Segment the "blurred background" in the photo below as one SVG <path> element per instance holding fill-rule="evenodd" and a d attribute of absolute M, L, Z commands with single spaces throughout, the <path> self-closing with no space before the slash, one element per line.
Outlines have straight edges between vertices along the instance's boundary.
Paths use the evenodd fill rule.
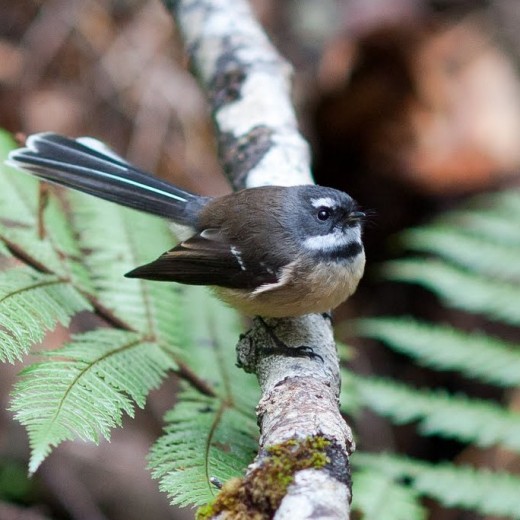
<path fill-rule="evenodd" d="M 520 6 L 516 0 L 252 0 L 252 7 L 281 53 L 295 66 L 294 99 L 303 132 L 312 144 L 316 182 L 348 191 L 372 216 L 366 230 L 368 272 L 355 297 L 336 314 L 338 324 L 355 317 L 403 313 L 460 325 L 467 329 L 492 330 L 508 340 L 518 340 L 517 331 L 437 306 L 434 296 L 421 289 L 381 282 L 376 275 L 378 264 L 397 255 L 392 238 L 400 231 L 425 222 L 454 208 L 471 196 L 519 185 L 520 157 Z M 130 161 L 184 187 L 210 196 L 230 190 L 218 163 L 211 121 L 202 91 L 187 70 L 187 62 L 171 19 L 159 1 L 138 2 L 133 0 L 2 0 L 0 22 L 0 127 L 19 135 L 49 130 L 72 136 L 89 135 L 102 139 Z M 171 509 L 144 467 L 147 450 L 161 430 L 161 415 L 171 406 L 176 387 L 173 380 L 152 395 L 148 407 L 99 446 L 67 442 L 50 457 L 30 482 L 26 481 L 27 436 L 7 411 L 11 385 L 20 366 L 0 366 L 0 519 L 142 519 L 193 518 L 193 512 Z M 455 441 L 419 437 L 411 426 L 395 427 L 368 411 L 358 418 L 354 429 L 365 450 L 392 449 L 431 461 L 458 459 L 518 472 L 520 461 L 484 450 L 466 449 Z M 479 397 L 504 401 L 504 394 L 495 388 L 415 366 L 399 355 L 349 337 L 356 350 L 351 363 L 358 372 L 397 375 L 420 385 L 441 385 Z M 473 513 L 443 509 L 432 503 L 429 518 L 440 520 L 483 518 Z M 49 346 L 69 333 L 58 329 L 48 340 Z M 73 324 L 80 330 L 92 324 L 92 316 Z M 520 400 L 509 395 L 508 402 L 513 410 Z"/>

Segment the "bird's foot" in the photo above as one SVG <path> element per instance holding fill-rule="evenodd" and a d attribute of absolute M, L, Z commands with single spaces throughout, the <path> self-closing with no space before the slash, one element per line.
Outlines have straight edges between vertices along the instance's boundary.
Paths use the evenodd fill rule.
<path fill-rule="evenodd" d="M 259 317 L 258 318 L 268 334 L 274 345 L 271 347 L 265 347 L 264 350 L 269 355 L 279 355 L 288 357 L 307 358 L 314 360 L 319 359 L 322 363 L 324 358 L 320 355 L 315 353 L 312 347 L 305 345 L 294 347 L 290 347 L 283 342 L 276 334 L 273 327 L 267 324 L 263 318 Z"/>

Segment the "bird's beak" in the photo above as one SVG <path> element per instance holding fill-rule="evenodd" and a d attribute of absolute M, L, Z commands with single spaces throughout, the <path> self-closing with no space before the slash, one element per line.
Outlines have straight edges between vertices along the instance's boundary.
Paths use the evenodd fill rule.
<path fill-rule="evenodd" d="M 348 215 L 347 220 L 349 222 L 356 222 L 361 220 L 365 218 L 366 216 L 367 215 L 363 212 L 359 211 L 353 211 Z"/>

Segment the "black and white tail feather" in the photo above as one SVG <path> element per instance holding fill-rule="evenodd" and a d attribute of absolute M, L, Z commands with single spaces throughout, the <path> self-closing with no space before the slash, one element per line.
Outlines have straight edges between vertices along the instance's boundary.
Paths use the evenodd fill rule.
<path fill-rule="evenodd" d="M 132 166 L 102 143 L 92 138 L 70 139 L 54 133 L 48 132 L 31 135 L 27 140 L 26 147 L 12 151 L 8 157 L 7 164 L 26 170 L 47 181 L 87 193 L 112 202 L 149 213 L 168 218 L 182 225 L 193 226 L 197 211 L 207 199 L 180 189 Z"/>

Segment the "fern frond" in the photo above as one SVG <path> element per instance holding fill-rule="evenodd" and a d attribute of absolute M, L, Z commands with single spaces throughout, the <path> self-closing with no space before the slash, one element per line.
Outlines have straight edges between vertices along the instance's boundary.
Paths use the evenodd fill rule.
<path fill-rule="evenodd" d="M 153 476 L 161 480 L 160 489 L 167 492 L 173 503 L 183 506 L 204 504 L 211 500 L 218 491 L 210 482 L 210 478 L 214 477 L 223 482 L 241 474 L 255 455 L 257 446 L 255 440 L 257 429 L 253 413 L 246 415 L 236 408 L 233 402 L 204 396 L 189 390 L 179 395 L 179 403 L 164 417 L 168 425 L 163 436 L 155 444 L 150 455 L 150 465 L 153 469 Z"/>
<path fill-rule="evenodd" d="M 513 326 L 520 324 L 520 307 L 518 297 L 520 286 L 520 191 L 511 191 L 476 199 L 461 210 L 448 213 L 432 224 L 404 232 L 401 236 L 406 249 L 428 255 L 386 263 L 383 274 L 386 279 L 421 285 L 434 293 L 448 306 L 483 315 L 488 320 L 501 321 Z M 416 422 L 419 433 L 450 438 L 472 445 L 483 446 L 497 445 L 520 452 L 520 414 L 512 412 L 495 403 L 447 393 L 441 390 L 421 390 L 387 379 L 360 377 L 345 372 L 344 379 L 356 395 L 352 399 L 387 417 L 395 424 Z M 437 370 L 456 370 L 465 376 L 503 387 L 517 387 L 520 383 L 520 354 L 518 346 L 485 334 L 459 331 L 451 327 L 423 323 L 407 318 L 374 318 L 361 320 L 358 325 L 359 335 L 380 340 L 393 349 L 409 356 L 421 364 Z M 499 515 L 517 518 L 520 510 L 520 479 L 508 474 L 457 467 L 449 464 L 434 465 L 397 456 L 380 456 L 356 453 L 352 459 L 354 465 L 364 471 L 369 470 L 398 482 L 408 480 L 412 490 L 424 496 L 434 498 L 444 505 L 471 509 L 482 514 Z"/>
<path fill-rule="evenodd" d="M 0 272 L 0 361 L 6 361 L 13 362 L 27 352 L 33 343 L 41 342 L 46 332 L 53 329 L 58 322 L 66 326 L 74 314 L 90 308 L 88 302 L 74 289 L 66 282 L 54 275 L 43 274 L 26 267 L 19 267 Z"/>
<path fill-rule="evenodd" d="M 90 306 L 81 294 L 85 295 L 105 317 L 112 317 L 107 309 L 113 309 L 120 319 L 113 321 L 125 330 L 100 331 L 77 337 L 70 345 L 54 352 L 55 359 L 29 367 L 15 389 L 13 407 L 28 430 L 32 448 L 31 471 L 35 470 L 54 445 L 77 436 L 95 441 L 102 435 L 108 437 L 111 428 L 120 424 L 123 411 L 132 415 L 134 405 L 142 406 L 149 391 L 157 386 L 167 370 L 178 367 L 166 350 L 173 351 L 177 349 L 185 323 L 179 291 L 174 285 L 123 279 L 124 273 L 137 265 L 153 259 L 174 243 L 165 222 L 77 193 L 61 191 L 70 203 L 65 211 L 61 199 L 52 187 L 43 213 L 44 239 L 37 237 L 38 217 L 38 181 L 18 171 L 2 169 L 1 175 L 6 177 L 6 188 L 1 194 L 18 205 L 0 229 L 0 237 L 6 245 L 4 252 L 32 265 L 36 269 L 11 269 L 12 262 L 6 263 L 7 271 L 0 273 L 0 358 L 17 359 L 59 321 L 66 325 L 71 315 Z M 136 331 L 130 337 L 127 329 Z"/>
<path fill-rule="evenodd" d="M 50 245 L 55 255 L 61 263 L 61 269 L 64 274 L 77 289 L 91 295 L 95 294 L 95 288 L 92 281 L 91 275 L 87 269 L 84 261 L 86 256 L 83 251 L 86 245 L 80 243 L 76 232 L 71 223 L 71 217 L 65 210 L 65 202 L 55 196 L 50 196 L 45 208 L 44 215 L 45 236 L 41 242 Z M 53 268 L 53 272 L 60 272 L 57 266 Z M 37 257 L 40 261 L 42 257 Z M 45 264 L 49 268 L 49 264 Z"/>
<path fill-rule="evenodd" d="M 81 253 L 61 200 L 52 195 L 47 198 L 43 214 L 43 230 L 45 235 L 42 240 L 38 235 L 38 211 L 39 181 L 29 175 L 5 165 L 4 161 L 11 148 L 15 147 L 15 142 L 0 131 L 0 183 L 2 187 L 0 194 L 0 220 L 5 224 L 0 226 L 0 241 L 23 253 L 23 260 L 37 266 L 43 272 L 55 274 L 63 278 L 68 278 L 78 288 L 86 292 L 92 292 L 88 274 L 80 262 Z"/>
<path fill-rule="evenodd" d="M 482 333 L 467 333 L 448 326 L 433 325 L 407 318 L 374 318 L 357 321 L 356 332 L 362 336 L 380 340 L 393 349 L 409 356 L 422 365 L 435 369 L 448 370 L 456 370 L 466 376 L 499 386 L 512 387 L 520 386 L 520 350 L 517 346 Z"/>
<path fill-rule="evenodd" d="M 350 371 L 344 368 L 340 368 L 341 386 L 339 399 L 341 412 L 346 415 L 356 416 L 364 405 L 364 403 L 357 388 L 356 383 Z"/>
<path fill-rule="evenodd" d="M 213 296 L 208 288 L 197 286 L 190 286 L 186 288 L 185 319 L 194 326 L 185 332 L 183 343 L 183 350 L 189 350 L 189 359 L 190 365 L 196 373 L 210 383 L 217 393 L 225 399 L 232 401 L 234 406 L 248 416 L 256 406 L 260 395 L 257 379 L 252 375 L 236 369 L 236 355 L 235 346 L 238 338 L 243 329 L 241 319 L 237 312 L 229 307 Z"/>
<path fill-rule="evenodd" d="M 520 245 L 506 244 L 488 236 L 486 240 L 480 235 L 468 233 L 464 228 L 445 225 L 432 225 L 422 228 L 410 229 L 399 236 L 407 248 L 412 250 L 433 253 L 443 258 L 471 271 L 502 280 L 520 283 Z"/>
<path fill-rule="evenodd" d="M 4 164 L 9 152 L 18 145 L 7 132 L 0 130 L 0 183 L 2 187 L 0 191 L 0 208 L 2 208 L 2 220 L 22 226 L 30 228 L 35 228 L 36 221 L 38 194 L 38 183 L 32 178 Z"/>
<path fill-rule="evenodd" d="M 477 312 L 513 325 L 520 325 L 520 305 L 518 305 L 518 287 L 505 282 L 488 279 L 460 269 L 435 259 L 410 259 L 389 262 L 384 266 L 383 271 L 385 278 L 397 281 L 417 284 L 427 288 L 443 299 L 446 304 L 470 312 Z"/>
<path fill-rule="evenodd" d="M 81 256 L 76 244 L 72 243 L 67 248 L 61 247 L 60 243 L 56 241 L 52 242 L 47 236 L 44 240 L 39 239 L 35 230 L 13 227 L 4 227 L 0 225 L 0 243 L 4 244 L 12 249 L 16 247 L 18 258 L 46 273 L 58 276 L 66 283 L 70 284 L 85 294 L 93 294 L 93 288 L 89 274 L 79 260 Z M 53 230 L 58 231 L 58 226 L 54 226 Z M 67 218 L 62 213 L 61 218 Z M 19 257 L 23 251 L 23 258 Z M 66 233 L 71 233 L 70 228 Z"/>
<path fill-rule="evenodd" d="M 182 314 L 183 299 L 180 294 L 181 289 L 175 284 L 153 282 L 137 279 L 125 279 L 124 274 L 139 265 L 151 261 L 175 244 L 175 240 L 166 223 L 159 218 L 147 215 L 78 193 L 70 193 L 69 197 L 74 208 L 73 217 L 73 225 L 79 234 L 82 246 L 91 252 L 85 259 L 86 266 L 92 276 L 98 298 L 120 318 L 132 328 L 159 342 L 167 348 L 178 347 L 179 337 L 185 324 Z"/>
<path fill-rule="evenodd" d="M 144 342 L 139 335 L 121 330 L 101 329 L 75 336 L 71 343 L 60 349 L 47 354 L 52 360 L 34 364 L 22 371 L 21 378 L 14 388 L 12 406 L 17 418 L 28 430 L 32 452 L 29 470 L 34 472 L 53 447 L 65 440 L 76 438 L 98 442 L 100 436 L 110 439 L 110 429 L 121 424 L 123 412 L 133 417 L 135 403 L 140 407 L 144 406 L 146 397 L 150 390 L 157 387 L 166 375 L 167 370 L 175 367 L 170 357 L 155 344 Z"/>
<path fill-rule="evenodd" d="M 420 432 L 427 435 L 437 435 L 483 446 L 499 444 L 512 450 L 520 451 L 520 414 L 511 412 L 490 401 L 476 400 L 461 395 L 453 396 L 444 391 L 421 390 L 386 379 L 351 376 L 361 399 L 365 405 L 380 414 L 390 418 L 396 425 L 417 421 Z"/>
<path fill-rule="evenodd" d="M 476 236 L 480 236 L 485 240 L 490 240 L 507 245 L 520 246 L 520 230 L 516 222 L 510 215 L 506 216 L 500 210 L 487 210 L 480 208 L 477 210 L 459 210 L 451 212 L 438 220 L 441 224 L 462 227 Z"/>
<path fill-rule="evenodd" d="M 363 520 L 426 520 L 426 512 L 420 503 L 419 493 L 415 490 L 398 482 L 374 469 L 363 469 L 353 473 L 353 502 L 352 507 L 363 514 Z"/>
<path fill-rule="evenodd" d="M 520 245 L 520 230 L 517 224 L 520 215 L 518 211 L 520 204 L 520 189 L 509 189 L 499 192 L 475 197 L 462 207 L 444 214 L 436 220 L 441 225 L 456 228 L 462 228 L 475 236 L 481 237 L 485 241 L 490 241 L 515 246 Z"/>
<path fill-rule="evenodd" d="M 207 289 L 199 287 L 190 287 L 186 318 L 191 325 L 183 342 L 184 348 L 190 349 L 190 366 L 215 389 L 215 396 L 203 396 L 191 390 L 183 391 L 179 397 L 179 402 L 166 416 L 167 427 L 164 435 L 159 439 L 151 450 L 150 463 L 155 478 L 160 478 L 160 488 L 168 494 L 174 503 L 182 505 L 207 503 L 217 491 L 209 479 L 214 476 L 223 481 L 240 474 L 251 461 L 256 451 L 257 426 L 254 411 L 258 398 L 259 391 L 256 379 L 252 376 L 236 370 L 233 346 L 236 342 L 239 323 L 236 313 L 208 295 Z"/>
<path fill-rule="evenodd" d="M 9 250 L 0 236 L 0 262 L 4 262 L 7 258 L 12 257 L 12 256 Z M 0 229 L 0 234 L 1 232 L 1 227 Z"/>
<path fill-rule="evenodd" d="M 520 218 L 520 191 L 517 187 L 516 188 L 508 189 L 489 195 L 484 195 L 480 196 L 481 201 L 481 205 L 486 205 L 494 210 L 498 211 L 507 219 L 511 219 L 518 222 L 517 218 Z"/>
<path fill-rule="evenodd" d="M 30 229 L 15 227 L 9 227 L 0 225 L 0 241 L 8 246 L 23 251 L 25 256 L 24 260 L 28 258 L 37 260 L 38 265 L 45 268 L 45 272 L 54 274 L 63 278 L 67 275 L 62 263 L 51 243 L 47 240 L 40 240 L 35 229 Z"/>
<path fill-rule="evenodd" d="M 474 469 L 468 466 L 457 466 L 447 463 L 436 465 L 399 456 L 383 454 L 377 455 L 356 452 L 351 459 L 354 466 L 360 469 L 370 469 L 386 475 L 395 480 L 402 479 L 409 480 L 411 487 L 423 495 L 433 498 L 445 506 L 462 508 L 475 511 L 483 514 L 504 516 L 509 518 L 516 519 L 520 510 L 520 478 L 504 472 L 496 472 Z"/>

